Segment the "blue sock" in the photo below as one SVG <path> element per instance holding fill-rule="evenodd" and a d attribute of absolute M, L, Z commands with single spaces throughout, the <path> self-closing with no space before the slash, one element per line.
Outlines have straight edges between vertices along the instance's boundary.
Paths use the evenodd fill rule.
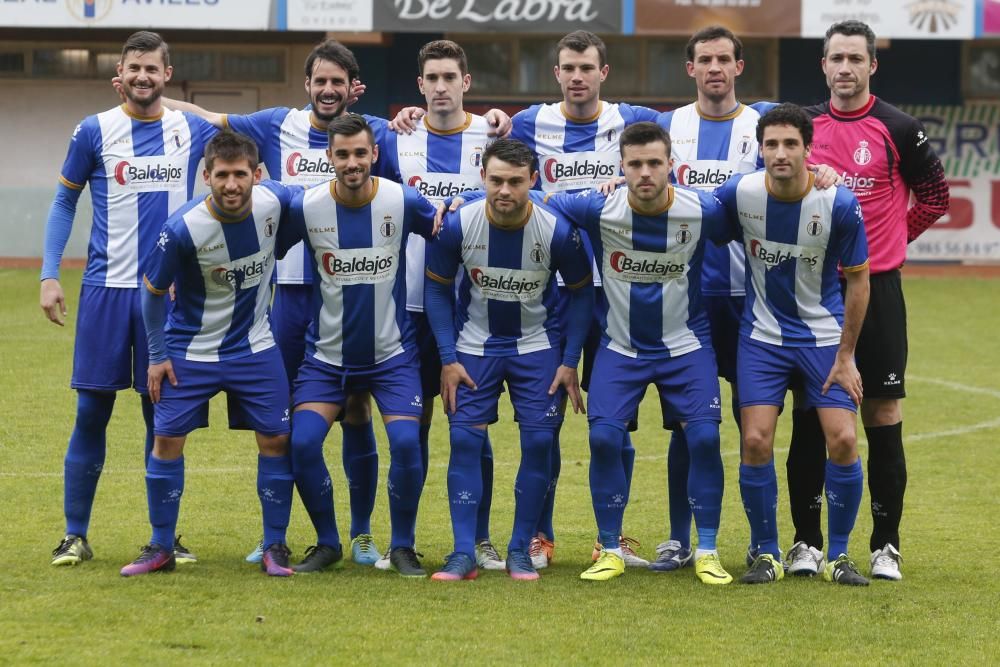
<path fill-rule="evenodd" d="M 667 470 L 670 534 L 670 539 L 678 542 L 685 548 L 691 548 L 691 530 L 692 516 L 691 509 L 688 499 L 688 480 L 690 473 L 690 458 L 687 440 L 683 430 L 676 426 L 671 434 L 667 459 Z"/>
<path fill-rule="evenodd" d="M 146 473 L 146 482 L 149 517 L 152 528 L 151 543 L 157 544 L 169 550 L 173 549 L 177 523 L 184 486 L 184 456 L 174 460 L 162 460 L 151 454 Z"/>
<path fill-rule="evenodd" d="M 554 430 L 550 428 L 535 428 L 522 425 L 520 429 L 521 460 L 515 483 L 515 509 L 512 536 L 508 546 L 508 550 L 527 550 L 530 542 L 536 531 L 540 511 L 551 483 L 551 450 L 554 438 Z"/>
<path fill-rule="evenodd" d="M 343 465 L 348 484 L 351 520 L 351 535 L 352 539 L 358 535 L 371 533 L 371 516 L 374 508 L 377 491 L 378 475 L 378 455 L 372 422 L 357 425 L 341 422 L 343 436 L 343 447 L 342 451 Z"/>
<path fill-rule="evenodd" d="M 431 422 L 422 423 L 421 422 L 419 429 L 420 455 L 423 473 L 423 481 L 425 484 L 429 468 L 429 434 L 431 427 Z"/>
<path fill-rule="evenodd" d="M 96 490 L 106 457 L 106 428 L 113 410 L 116 394 L 112 393 L 79 390 L 77 412 L 74 429 L 71 435 L 64 461 L 64 512 L 66 520 L 66 533 L 86 537 Z"/>
<path fill-rule="evenodd" d="M 483 492 L 481 460 L 486 436 L 485 430 L 459 425 L 451 425 L 450 430 L 451 449 L 447 477 L 450 515 L 454 534 L 454 548 L 456 552 L 464 553 L 475 559 L 475 540 L 476 516 Z"/>
<path fill-rule="evenodd" d="M 719 423 L 711 421 L 697 421 L 688 423 L 685 429 L 685 437 L 690 455 L 689 476 L 687 485 L 689 497 L 690 509 L 693 514 L 698 534 L 698 548 L 704 550 L 715 550 L 720 518 L 724 484 L 724 472 L 720 449 Z"/>
<path fill-rule="evenodd" d="M 263 543 L 265 547 L 275 544 L 284 544 L 286 540 L 286 533 L 289 522 L 293 492 L 292 457 L 288 454 L 280 456 L 265 456 L 259 453 L 258 461 L 257 490 L 261 505 L 263 520 Z M 324 543 L 334 547 L 339 546 L 339 537 L 334 544 Z"/>
<path fill-rule="evenodd" d="M 144 467 L 148 465 L 148 461 L 153 448 L 155 438 L 154 431 L 154 409 L 153 404 L 147 395 L 141 395 L 141 406 L 143 419 L 146 427 L 146 432 L 144 454 Z"/>
<path fill-rule="evenodd" d="M 589 439 L 591 453 L 590 474 L 590 485 L 599 538 L 605 548 L 620 548 L 620 532 L 627 494 L 627 484 L 622 458 L 625 435 L 625 426 L 602 421 L 595 421 L 590 424 Z"/>
<path fill-rule="evenodd" d="M 847 554 L 850 534 L 854 527 L 864 488 L 862 467 L 859 459 L 848 465 L 837 465 L 828 459 L 826 463 L 826 476 L 825 487 L 828 506 L 828 558 L 831 562 L 842 554 Z"/>
<path fill-rule="evenodd" d="M 483 431 L 485 438 L 480 459 L 482 476 L 482 495 L 477 512 L 476 527 L 476 542 L 490 538 L 490 521 L 494 474 L 494 463 L 493 452 L 490 439 L 487 431 Z"/>
<path fill-rule="evenodd" d="M 553 523 L 554 503 L 558 481 L 561 470 L 561 458 L 560 439 L 561 425 L 555 432 L 550 459 L 550 483 L 543 504 L 536 531 L 544 535 L 551 541 L 555 540 Z"/>
<path fill-rule="evenodd" d="M 625 502 L 627 507 L 630 497 L 632 477 L 636 452 L 631 440 L 630 433 L 626 430 L 623 441 L 622 458 L 622 464 L 624 471 L 626 482 L 626 493 Z M 619 526 L 619 536 L 623 531 L 622 526 Z"/>
<path fill-rule="evenodd" d="M 776 514 L 777 498 L 777 484 L 773 458 L 769 463 L 757 466 L 745 464 L 740 464 L 740 477 L 739 481 L 742 499 L 752 533 L 757 536 L 757 545 L 761 553 L 769 553 L 777 559 L 780 555 L 778 544 L 778 534 Z"/>
<path fill-rule="evenodd" d="M 420 458 L 419 421 L 401 419 L 387 423 L 386 428 L 390 450 L 390 464 L 387 483 L 391 528 L 391 538 L 390 549 L 400 547 L 413 547 L 415 543 L 415 531 L 419 502 L 423 487 L 423 466 Z"/>
<path fill-rule="evenodd" d="M 323 443 L 330 427 L 321 415 L 311 410 L 293 412 L 290 450 L 292 470 L 296 488 L 317 533 L 317 544 L 332 546 L 341 544 L 335 518 L 331 478 L 323 456 Z"/>

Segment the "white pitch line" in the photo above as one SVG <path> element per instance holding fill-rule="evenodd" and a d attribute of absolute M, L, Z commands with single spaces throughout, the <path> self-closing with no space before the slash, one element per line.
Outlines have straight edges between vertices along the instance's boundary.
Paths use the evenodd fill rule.
<path fill-rule="evenodd" d="M 904 442 L 917 442 L 952 436 L 963 435 L 978 431 L 1000 428 L 1000 417 L 972 425 L 926 433 L 920 433 L 904 436 Z M 910 376 L 911 380 L 923 383 L 934 384 L 961 392 L 986 395 L 1000 399 L 1000 391 L 988 388 L 978 387 L 935 378 L 928 378 L 920 376 Z M 254 468 L 248 465 L 247 467 L 207 468 L 193 468 L 186 471 L 186 475 L 223 475 L 254 472 Z M 37 471 L 35 472 L 0 472 L 0 478 L 61 478 L 64 473 L 55 471 L 49 472 Z M 103 472 L 110 474 L 144 474 L 144 469 L 110 469 Z M 657 456 L 637 456 L 635 461 L 661 461 L 665 459 L 664 454 Z M 589 460 L 563 460 L 562 464 L 566 466 L 589 464 Z M 727 457 L 739 454 L 734 448 L 722 451 L 722 456 Z M 506 467 L 517 465 L 515 461 L 498 463 Z M 787 452 L 787 448 L 775 448 L 774 453 L 779 454 Z M 447 463 L 431 464 L 436 468 L 447 467 Z M 868 443 L 862 436 L 859 440 L 859 445 Z M 380 465 L 380 470 L 387 470 L 389 465 Z"/>

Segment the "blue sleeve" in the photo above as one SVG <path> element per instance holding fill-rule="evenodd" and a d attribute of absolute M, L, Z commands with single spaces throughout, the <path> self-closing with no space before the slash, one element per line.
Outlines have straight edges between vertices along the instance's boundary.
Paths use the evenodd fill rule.
<path fill-rule="evenodd" d="M 289 250 L 297 243 L 306 238 L 306 232 L 303 213 L 304 189 L 297 186 L 285 186 L 289 196 L 288 206 L 283 206 L 283 210 L 276 242 L 276 255 L 277 259 L 283 259 Z"/>
<path fill-rule="evenodd" d="M 587 337 L 594 311 L 595 293 L 592 280 L 581 287 L 570 291 L 567 307 L 566 325 L 567 329 L 564 333 L 565 343 L 562 358 L 562 365 L 575 369 L 579 363 L 583 346 Z"/>
<path fill-rule="evenodd" d="M 389 152 L 387 144 L 387 136 L 394 133 L 388 128 L 388 121 L 379 117 L 366 114 L 364 116 L 372 131 L 374 143 L 378 148 L 379 154 L 381 156 Z M 382 177 L 396 181 L 397 179 L 393 177 L 385 162 L 381 158 L 372 165 L 372 175 Z"/>
<path fill-rule="evenodd" d="M 148 358 L 151 364 L 161 363 L 167 359 L 165 336 L 165 327 L 167 316 L 167 297 L 162 294 L 157 294 L 147 289 L 142 291 L 141 300 L 141 310 L 147 338 Z"/>
<path fill-rule="evenodd" d="M 170 224 L 173 218 L 163 225 L 157 243 L 149 253 L 145 264 L 147 268 L 143 281 L 148 291 L 158 295 L 166 294 L 178 271 L 183 251 L 183 243 Z"/>
<path fill-rule="evenodd" d="M 640 122 L 658 122 L 661 112 L 644 106 L 640 106 L 623 104 L 622 106 L 631 111 L 633 119 L 632 123 Z M 631 123 L 626 123 L 627 126 Z"/>
<path fill-rule="evenodd" d="M 372 165 L 374 170 L 377 165 L 381 176 L 398 183 L 403 183 L 399 165 L 398 152 L 398 136 L 395 132 L 389 131 L 385 133 L 383 144 L 379 144 L 379 153 L 376 165 Z"/>
<path fill-rule="evenodd" d="M 725 222 L 729 229 L 728 233 L 731 239 L 739 240 L 743 240 L 742 227 L 739 221 L 738 208 L 736 200 L 737 185 L 741 177 L 740 175 L 734 175 L 724 184 L 716 189 L 713 194 L 722 206 Z"/>
<path fill-rule="evenodd" d="M 77 125 L 71 138 L 66 157 L 60 172 L 60 180 L 62 184 L 73 189 L 82 190 L 90 179 L 98 162 L 99 148 L 94 145 L 94 127 L 97 123 L 96 117 L 90 116 Z"/>
<path fill-rule="evenodd" d="M 424 305 L 429 324 L 437 342 L 442 364 L 456 363 L 455 343 L 454 306 L 455 293 L 454 278 L 458 270 L 461 237 L 460 230 L 460 218 L 456 212 L 446 216 L 444 227 L 436 240 L 427 246 L 427 264 L 424 286 Z"/>
<path fill-rule="evenodd" d="M 702 209 L 703 231 L 703 236 L 716 245 L 721 246 L 735 239 L 734 233 L 729 221 L 726 209 L 718 198 L 712 193 L 698 191 Z"/>
<path fill-rule="evenodd" d="M 656 123 L 669 132 L 673 114 L 673 110 L 670 111 L 662 112 L 657 116 Z"/>
<path fill-rule="evenodd" d="M 837 192 L 834 204 L 834 213 L 831 234 L 831 245 L 837 254 L 841 266 L 846 270 L 856 267 L 861 268 L 869 261 L 869 255 L 866 234 L 861 206 L 852 192 L 844 186 L 837 186 Z"/>
<path fill-rule="evenodd" d="M 553 271 L 558 271 L 562 276 L 566 287 L 572 290 L 578 289 L 593 281 L 592 266 L 585 249 L 581 233 L 564 220 L 560 219 L 553 240 L 552 256 L 554 260 Z"/>
<path fill-rule="evenodd" d="M 225 119 L 225 125 L 233 131 L 250 137 L 257 145 L 262 153 L 266 144 L 277 136 L 277 128 L 273 127 L 273 120 L 276 113 L 280 113 L 283 118 L 290 110 L 286 107 L 277 107 L 258 111 L 248 115 L 226 114 Z"/>
<path fill-rule="evenodd" d="M 404 195 L 404 208 L 407 219 L 405 227 L 429 240 L 433 239 L 434 218 L 438 209 L 414 189 L 403 185 Z"/>
<path fill-rule="evenodd" d="M 546 207 L 557 212 L 569 221 L 574 226 L 589 232 L 596 228 L 600 216 L 594 216 L 593 212 L 602 210 L 606 198 L 597 191 L 585 190 L 577 193 L 554 193 L 546 195 L 543 202 Z"/>
<path fill-rule="evenodd" d="M 77 203 L 81 194 L 81 190 L 69 187 L 61 182 L 57 187 L 56 195 L 50 208 L 46 223 L 43 252 L 43 262 L 40 279 L 58 279 L 60 262 L 71 233 Z"/>

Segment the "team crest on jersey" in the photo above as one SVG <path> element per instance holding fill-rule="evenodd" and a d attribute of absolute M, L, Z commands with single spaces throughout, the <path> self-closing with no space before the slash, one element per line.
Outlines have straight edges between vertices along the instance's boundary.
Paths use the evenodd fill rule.
<path fill-rule="evenodd" d="M 394 235 L 396 230 L 396 226 L 392 219 L 392 215 L 387 215 L 383 217 L 383 222 L 380 228 L 380 232 L 383 238 L 388 238 Z"/>
<path fill-rule="evenodd" d="M 823 226 L 819 215 L 813 215 L 811 221 L 806 226 L 806 230 L 809 235 L 815 237 L 820 235 L 823 231 Z"/>
<path fill-rule="evenodd" d="M 181 149 L 182 145 L 182 141 L 181 139 L 179 130 L 174 129 L 173 132 L 173 141 L 177 149 Z"/>
<path fill-rule="evenodd" d="M 744 135 L 741 139 L 737 147 L 738 152 L 743 156 L 747 156 L 751 151 L 753 146 L 753 142 L 750 136 Z"/>
<path fill-rule="evenodd" d="M 616 136 L 616 130 L 612 128 L 607 131 L 606 136 L 606 141 L 609 143 L 614 143 Z"/>
<path fill-rule="evenodd" d="M 265 237 L 269 238 L 273 236 L 275 231 L 275 225 L 272 217 L 268 217 L 265 221 L 265 224 L 263 230 Z"/>
<path fill-rule="evenodd" d="M 533 262 L 540 264 L 544 262 L 544 254 L 541 243 L 536 242 L 533 247 L 529 254 L 530 257 Z"/>
<path fill-rule="evenodd" d="M 482 158 L 483 148 L 478 146 L 474 147 L 469 157 L 470 165 L 479 169 L 482 165 Z"/>
<path fill-rule="evenodd" d="M 853 152 L 853 159 L 855 163 L 862 166 L 868 164 L 872 158 L 872 154 L 868 147 L 868 142 L 862 139 L 859 143 L 859 147 Z"/>
<path fill-rule="evenodd" d="M 693 234 L 688 228 L 688 224 L 681 224 L 680 230 L 676 233 L 675 238 L 678 244 L 684 245 L 690 242 L 693 238 Z"/>

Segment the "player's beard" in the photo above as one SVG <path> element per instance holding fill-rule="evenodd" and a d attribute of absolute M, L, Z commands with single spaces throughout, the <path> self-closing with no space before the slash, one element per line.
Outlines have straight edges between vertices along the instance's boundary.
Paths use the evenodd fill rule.
<path fill-rule="evenodd" d="M 139 107 L 144 109 L 148 108 L 160 100 L 164 91 L 163 87 L 151 87 L 149 96 L 140 98 L 136 96 L 134 86 L 130 85 L 125 85 L 123 89 L 126 96 L 129 101 Z"/>
<path fill-rule="evenodd" d="M 322 113 L 319 110 L 318 99 L 319 95 L 313 99 L 312 110 L 314 116 L 320 121 L 328 123 L 344 114 L 346 110 L 347 104 L 346 98 L 341 98 L 334 108 L 334 112 L 330 114 Z"/>

